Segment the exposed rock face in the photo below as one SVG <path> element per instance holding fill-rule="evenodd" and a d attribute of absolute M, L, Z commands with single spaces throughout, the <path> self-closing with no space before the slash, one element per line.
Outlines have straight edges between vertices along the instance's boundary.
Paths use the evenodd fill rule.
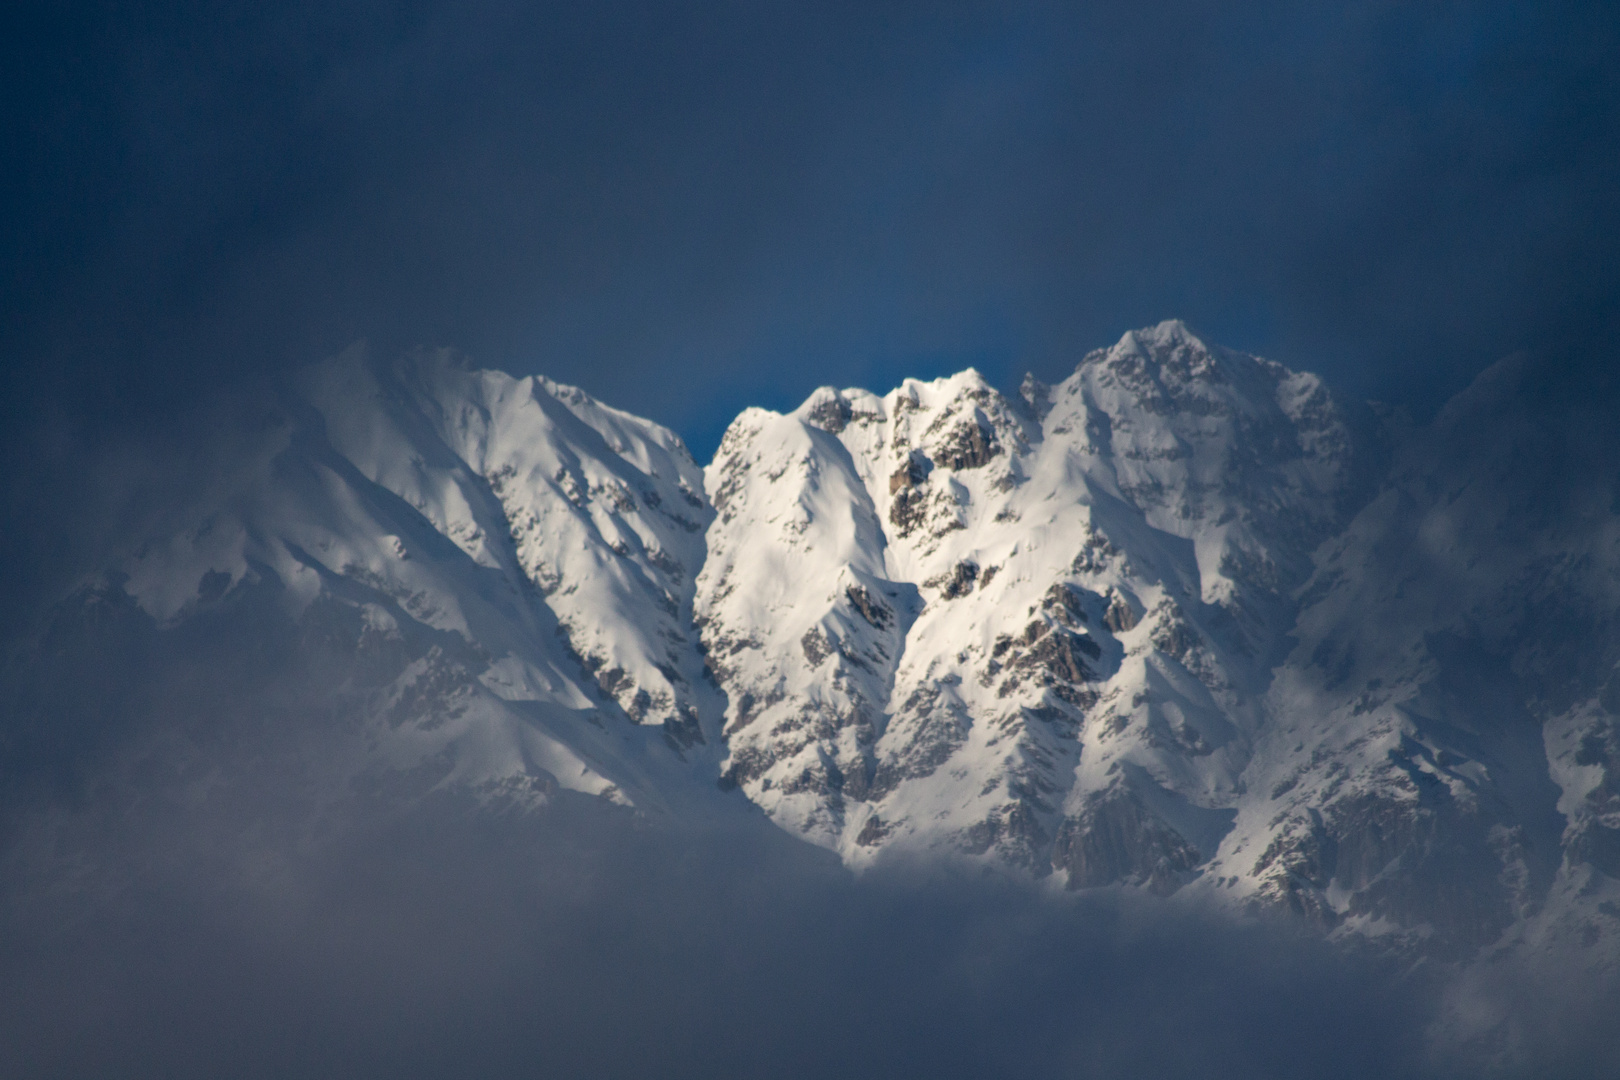
<path fill-rule="evenodd" d="M 945 467 L 957 471 L 982 467 L 990 462 L 1001 450 L 993 428 L 982 414 L 976 412 L 974 416 L 957 422 L 935 446 L 933 453 L 936 460 Z"/>
<path fill-rule="evenodd" d="M 1067 885 L 1074 889 L 1107 885 L 1122 881 L 1145 886 L 1161 896 L 1177 890 L 1186 875 L 1204 861 L 1204 855 L 1178 832 L 1128 794 L 1118 790 L 1090 799 L 1076 816 L 1065 819 L 1059 827 L 1053 854 L 1054 865 L 1067 872 Z"/>
<path fill-rule="evenodd" d="M 955 599 L 971 592 L 979 576 L 978 564 L 970 560 L 965 560 L 956 564 L 949 572 L 924 583 L 928 587 L 937 588 L 941 599 L 948 600 Z"/>

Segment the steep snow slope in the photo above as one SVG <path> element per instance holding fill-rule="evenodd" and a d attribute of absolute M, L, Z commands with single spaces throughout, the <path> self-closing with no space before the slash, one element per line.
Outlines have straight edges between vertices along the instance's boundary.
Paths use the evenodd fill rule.
<path fill-rule="evenodd" d="M 1172 891 L 1217 850 L 1245 790 L 1241 777 L 1264 719 L 1257 706 L 1292 620 L 1291 590 L 1311 572 L 1310 552 L 1340 525 L 1356 489 L 1356 456 L 1343 412 L 1316 378 L 1206 345 L 1171 321 L 1090 355 L 1055 389 L 1027 383 L 1024 403 L 1009 402 L 973 371 L 927 384 L 911 381 L 885 396 L 824 389 L 787 417 L 752 409 L 734 422 L 706 476 L 716 516 L 696 606 L 711 665 L 727 693 L 728 777 L 782 824 L 861 863 L 883 848 L 935 848 L 986 854 L 1042 875 L 1056 868 L 1074 888 L 1129 880 Z"/>
<path fill-rule="evenodd" d="M 718 695 L 704 680 L 689 616 L 709 515 L 698 467 L 672 432 L 598 404 L 575 388 L 467 369 L 446 353 L 420 353 L 391 364 L 374 363 L 359 348 L 309 370 L 283 401 L 253 409 L 248 425 L 233 417 L 229 448 L 217 447 L 205 480 L 156 515 L 120 558 L 63 610 L 68 622 L 84 622 L 76 607 L 114 612 L 156 634 L 206 615 L 223 635 L 242 631 L 249 621 L 282 618 L 298 628 L 292 673 L 331 654 L 352 667 L 339 689 L 362 723 L 339 774 L 409 779 L 416 790 L 455 784 L 529 800 L 559 786 L 654 806 L 689 801 L 717 733 L 701 719 L 718 713 Z"/>

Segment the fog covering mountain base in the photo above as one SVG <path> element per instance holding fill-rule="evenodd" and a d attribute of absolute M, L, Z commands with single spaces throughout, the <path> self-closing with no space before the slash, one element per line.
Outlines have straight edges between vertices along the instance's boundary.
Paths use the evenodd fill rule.
<path fill-rule="evenodd" d="M 111 549 L 7 651 L 4 754 L 10 1022 L 36 1073 L 79 1072 L 136 1054 L 153 1072 L 209 1071 L 253 1048 L 270 1072 L 315 1060 L 443 1073 L 455 1058 L 576 1071 L 785 1071 L 882 1074 L 920 1061 L 1018 1075 L 1332 1075 L 1296 1056 L 1332 1044 L 1346 1072 L 1584 1066 L 1613 1047 L 1594 1012 L 1620 965 L 1619 478 L 1602 404 L 1550 393 L 1524 359 L 1497 364 L 1426 427 L 1336 398 L 1318 378 L 1218 348 L 1170 321 L 1086 356 L 1067 381 L 1006 396 L 971 371 L 878 394 L 823 388 L 790 415 L 747 410 L 702 470 L 674 434 L 547 380 L 476 371 L 446 351 L 381 361 L 353 348 L 270 396 L 218 402 L 202 452 L 125 492 Z M 207 988 L 290 1025 L 289 1041 L 208 1001 Z M 79 1040 L 90 1014 L 119 1032 L 104 1063 Z M 634 1016 L 635 1040 L 614 1039 L 586 1006 Z M 338 987 L 327 1018 L 300 998 L 311 979 Z M 810 1032 L 839 1031 L 854 1057 L 836 1066 Z M 1252 991 L 1246 1006 L 1220 1002 L 1228 978 Z M 1338 987 L 1333 1004 L 1300 1001 L 1305 987 Z"/>

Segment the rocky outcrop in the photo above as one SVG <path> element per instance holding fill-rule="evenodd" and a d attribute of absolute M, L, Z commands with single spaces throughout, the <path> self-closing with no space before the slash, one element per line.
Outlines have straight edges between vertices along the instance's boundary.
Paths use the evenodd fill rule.
<path fill-rule="evenodd" d="M 1091 797 L 1079 814 L 1065 819 L 1058 830 L 1052 856 L 1053 867 L 1065 872 L 1069 889 L 1089 888 L 1122 882 L 1142 885 L 1155 894 L 1167 895 L 1179 888 L 1186 876 L 1204 861 L 1204 855 L 1174 829 L 1145 809 L 1134 797 L 1116 790 Z"/>

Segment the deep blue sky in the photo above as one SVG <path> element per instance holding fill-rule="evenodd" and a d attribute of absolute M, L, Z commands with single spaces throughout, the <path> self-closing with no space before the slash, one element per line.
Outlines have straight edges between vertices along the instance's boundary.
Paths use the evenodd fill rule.
<path fill-rule="evenodd" d="M 458 345 L 483 365 L 547 373 L 679 429 L 705 460 L 726 421 L 747 403 L 789 407 L 820 383 L 889 385 L 974 364 L 1006 386 L 1028 369 L 1051 379 L 1128 328 L 1179 315 L 1217 341 L 1322 372 L 1344 389 L 1429 410 L 1499 355 L 1530 348 L 1559 363 L 1610 365 L 1620 296 L 1620 17 L 1611 5 L 1570 3 L 1130 4 L 440 4 L 331 1 L 322 3 L 26 5 L 7 11 L 0 69 L 0 303 L 6 426 L 45 416 L 79 431 L 152 426 L 199 391 L 328 354 L 363 336 L 385 351 L 420 343 Z"/>

